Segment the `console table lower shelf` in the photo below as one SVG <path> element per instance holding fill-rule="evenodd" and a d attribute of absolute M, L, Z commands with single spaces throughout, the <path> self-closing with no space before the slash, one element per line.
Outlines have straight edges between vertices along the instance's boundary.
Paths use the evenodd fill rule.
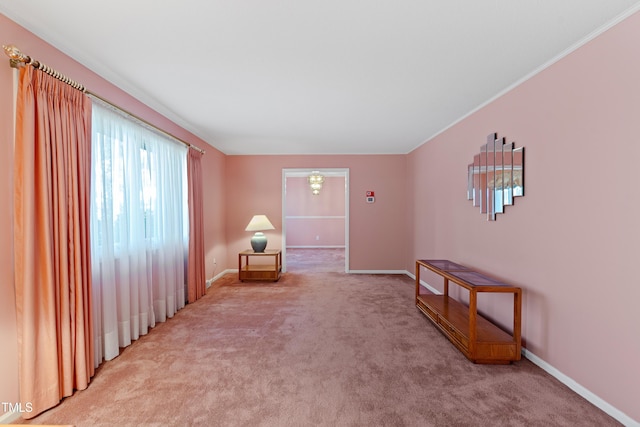
<path fill-rule="evenodd" d="M 469 326 L 469 311 L 468 307 L 449 297 L 441 295 L 420 295 L 417 300 L 417 306 L 426 316 L 467 358 L 475 363 L 504 364 L 520 359 L 520 352 L 512 336 L 503 331 L 480 315 L 476 316 L 476 336 L 475 341 L 470 341 Z"/>

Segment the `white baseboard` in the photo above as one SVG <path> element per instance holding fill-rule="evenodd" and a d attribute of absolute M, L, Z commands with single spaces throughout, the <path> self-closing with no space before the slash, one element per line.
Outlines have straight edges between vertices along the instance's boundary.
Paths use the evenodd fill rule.
<path fill-rule="evenodd" d="M 562 383 L 594 405 L 627 427 L 640 427 L 640 422 L 633 419 L 584 387 L 548 363 L 526 349 L 522 348 L 522 355 L 539 367 L 557 379 Z"/>
<path fill-rule="evenodd" d="M 431 292 L 438 295 L 442 294 L 443 293 L 432 286 L 422 280 L 420 282 L 421 286 L 425 287 L 426 288 Z M 406 274 L 414 280 L 416 279 L 415 275 L 407 271 L 406 270 Z"/>
<path fill-rule="evenodd" d="M 209 288 L 213 282 L 214 282 L 223 276 L 229 273 L 236 273 L 239 271 L 236 269 L 228 269 L 219 273 L 213 277 L 209 279 L 206 280 L 206 288 Z"/>
<path fill-rule="evenodd" d="M 7 424 L 12 424 L 19 420 L 21 416 L 19 412 L 8 412 L 0 416 L 0 424 L 4 425 Z"/>
<path fill-rule="evenodd" d="M 521 352 L 523 356 L 548 373 L 582 397 L 627 427 L 640 427 L 640 422 L 633 419 L 584 387 L 545 361 L 523 347 Z M 425 282 L 421 281 L 421 285 L 425 287 L 435 294 L 440 294 L 442 293 Z M 407 271 L 406 274 L 415 280 L 415 275 Z"/>
<path fill-rule="evenodd" d="M 286 246 L 286 249 L 345 249 L 345 245 L 294 245 L 292 246 Z"/>
<path fill-rule="evenodd" d="M 348 273 L 351 274 L 406 274 L 406 270 L 349 270 Z"/>

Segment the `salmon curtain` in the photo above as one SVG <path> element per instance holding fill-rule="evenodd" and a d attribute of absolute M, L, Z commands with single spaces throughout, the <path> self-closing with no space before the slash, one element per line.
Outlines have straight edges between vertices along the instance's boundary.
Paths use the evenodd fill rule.
<path fill-rule="evenodd" d="M 89 221 L 89 206 L 91 139 L 91 101 L 82 92 L 30 66 L 21 67 L 17 104 L 16 136 L 14 157 L 15 171 L 14 223 L 15 279 L 19 349 L 19 372 L 22 407 L 30 407 L 32 411 L 21 414 L 28 419 L 58 404 L 63 397 L 72 395 L 75 389 L 85 389 L 94 373 L 91 304 L 91 279 Z"/>
<path fill-rule="evenodd" d="M 190 148 L 187 159 L 188 184 L 189 222 L 188 272 L 188 303 L 194 302 L 205 294 L 206 288 L 206 277 L 204 261 L 204 247 L 203 192 L 201 160 L 203 153 Z"/>

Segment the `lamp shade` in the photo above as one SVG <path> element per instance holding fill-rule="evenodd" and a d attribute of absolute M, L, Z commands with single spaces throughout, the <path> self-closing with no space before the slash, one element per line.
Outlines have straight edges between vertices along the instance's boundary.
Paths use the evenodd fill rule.
<path fill-rule="evenodd" d="M 251 240 L 251 245 L 254 252 L 261 253 L 265 251 L 267 244 L 267 238 L 261 230 L 270 230 L 275 228 L 266 216 L 267 215 L 255 215 L 245 229 L 245 231 L 256 231 Z"/>
<path fill-rule="evenodd" d="M 250 222 L 245 229 L 245 231 L 256 231 L 271 230 L 275 228 L 268 219 L 266 215 L 254 215 Z"/>

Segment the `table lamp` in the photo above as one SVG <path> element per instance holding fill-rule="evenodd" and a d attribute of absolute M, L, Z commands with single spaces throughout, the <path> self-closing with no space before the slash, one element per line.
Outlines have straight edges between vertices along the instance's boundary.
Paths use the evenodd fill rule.
<path fill-rule="evenodd" d="M 250 222 L 246 227 L 245 231 L 256 231 L 251 240 L 251 244 L 253 251 L 259 253 L 263 253 L 267 245 L 267 238 L 262 231 L 276 229 L 269 220 L 266 215 L 254 215 Z"/>

